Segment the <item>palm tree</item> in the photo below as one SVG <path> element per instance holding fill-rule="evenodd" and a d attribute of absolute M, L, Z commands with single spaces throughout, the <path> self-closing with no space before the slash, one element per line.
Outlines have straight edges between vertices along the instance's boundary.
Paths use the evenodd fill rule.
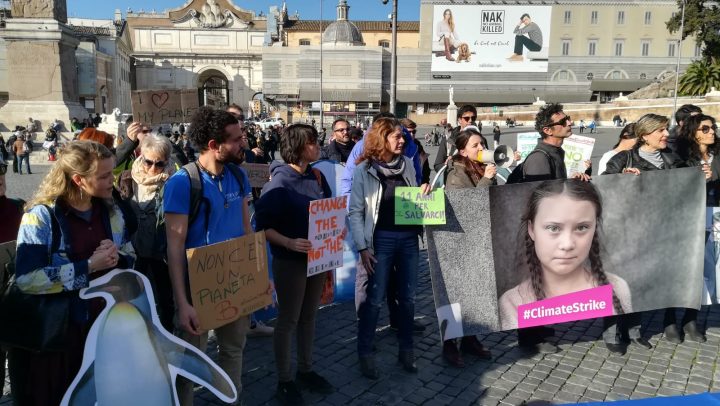
<path fill-rule="evenodd" d="M 687 69 L 680 79 L 679 86 L 679 94 L 686 96 L 703 95 L 709 92 L 711 87 L 720 88 L 720 64 L 700 60 L 692 63 Z"/>

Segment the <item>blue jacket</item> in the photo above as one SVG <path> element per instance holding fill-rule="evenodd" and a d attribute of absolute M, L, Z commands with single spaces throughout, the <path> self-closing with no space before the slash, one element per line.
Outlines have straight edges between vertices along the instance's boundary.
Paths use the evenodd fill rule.
<path fill-rule="evenodd" d="M 362 154 L 364 147 L 364 138 L 357 142 L 355 146 L 352 150 L 346 164 L 344 173 L 341 178 L 341 186 L 340 195 L 350 195 L 351 191 L 355 167 L 357 166 L 356 161 Z M 422 182 L 422 170 L 420 158 L 419 149 L 410 133 L 403 127 L 403 133 L 405 140 L 404 155 L 412 160 L 415 171 L 415 176 L 419 186 Z"/>
<path fill-rule="evenodd" d="M 309 218 L 310 201 L 332 197 L 332 193 L 329 184 L 319 170 L 313 170 L 309 165 L 305 173 L 301 174 L 286 164 L 276 161 L 270 165 L 271 180 L 263 187 L 261 197 L 255 204 L 256 230 L 272 229 L 289 238 L 308 238 Z M 270 244 L 272 255 L 287 259 L 306 259 L 308 254 L 289 251 L 283 247 Z"/>

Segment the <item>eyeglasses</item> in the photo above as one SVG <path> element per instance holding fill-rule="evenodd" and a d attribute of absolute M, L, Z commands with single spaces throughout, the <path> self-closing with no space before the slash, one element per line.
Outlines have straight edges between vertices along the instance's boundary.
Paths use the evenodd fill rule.
<path fill-rule="evenodd" d="M 149 129 L 144 129 L 141 131 L 143 134 L 147 134 L 151 132 L 151 130 Z"/>
<path fill-rule="evenodd" d="M 700 131 L 704 134 L 708 134 L 710 131 L 711 129 L 715 134 L 717 130 L 717 126 L 713 125 L 714 126 L 709 126 L 705 125 L 703 126 L 698 128 L 698 131 Z"/>
<path fill-rule="evenodd" d="M 1 164 L 0 167 L 0 175 L 4 175 L 6 174 L 8 165 L 4 164 Z"/>
<path fill-rule="evenodd" d="M 347 132 L 350 130 L 347 128 L 338 128 L 340 129 L 335 129 L 334 132 Z"/>
<path fill-rule="evenodd" d="M 143 156 L 143 161 L 145 166 L 150 167 L 165 168 L 165 167 L 167 163 L 166 161 L 156 161 L 150 160 L 144 157 Z"/>
<path fill-rule="evenodd" d="M 477 116 L 462 116 L 461 118 L 465 121 L 475 121 L 477 118 Z"/>
<path fill-rule="evenodd" d="M 408 132 L 412 134 L 416 134 L 416 131 L 418 130 L 414 129 L 407 129 Z"/>
<path fill-rule="evenodd" d="M 556 125 L 566 126 L 567 124 L 572 122 L 571 117 L 568 115 L 565 116 L 565 117 L 560 120 L 556 122 L 551 123 L 544 126 L 545 127 L 552 127 Z"/>

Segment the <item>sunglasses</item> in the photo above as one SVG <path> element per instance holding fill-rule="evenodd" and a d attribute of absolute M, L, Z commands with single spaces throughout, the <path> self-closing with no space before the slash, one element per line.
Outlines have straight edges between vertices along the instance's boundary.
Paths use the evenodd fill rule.
<path fill-rule="evenodd" d="M 475 121 L 477 118 L 477 116 L 462 116 L 461 119 L 463 119 L 465 121 Z"/>
<path fill-rule="evenodd" d="M 710 131 L 711 130 L 714 132 L 716 132 L 717 128 L 717 126 L 709 126 L 705 125 L 703 126 L 698 128 L 698 131 L 700 131 L 704 134 L 708 134 Z"/>
<path fill-rule="evenodd" d="M 546 127 L 552 127 L 556 125 L 559 125 L 564 126 L 568 123 L 572 122 L 571 117 L 568 115 L 567 114 L 564 118 L 556 122 L 551 123 L 545 126 Z"/>
<path fill-rule="evenodd" d="M 149 129 L 144 129 L 141 131 L 143 134 L 147 134 L 151 132 L 151 130 Z"/>
<path fill-rule="evenodd" d="M 166 161 L 154 161 L 143 157 L 143 161 L 145 166 L 150 167 L 164 168 L 166 168 L 165 167 L 167 163 Z"/>
<path fill-rule="evenodd" d="M 6 174 L 8 165 L 4 164 L 3 164 L 1 165 L 0 166 L 0 175 L 4 175 Z"/>

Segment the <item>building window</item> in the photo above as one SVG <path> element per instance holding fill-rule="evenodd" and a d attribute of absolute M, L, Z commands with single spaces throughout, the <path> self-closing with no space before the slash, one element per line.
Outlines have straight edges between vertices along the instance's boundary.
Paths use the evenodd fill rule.
<path fill-rule="evenodd" d="M 650 11 L 646 11 L 644 17 L 644 24 L 647 25 L 651 25 L 652 21 L 652 12 Z"/>
<path fill-rule="evenodd" d="M 555 73 L 551 80 L 555 82 L 571 82 L 575 80 L 575 77 L 573 73 L 572 73 L 568 70 L 560 70 L 556 72 Z"/>
<path fill-rule="evenodd" d="M 624 11 L 618 11 L 617 16 L 617 24 L 619 25 L 623 25 L 625 21 L 625 15 Z"/>
<path fill-rule="evenodd" d="M 647 78 L 647 77 L 646 73 L 640 73 L 640 76 L 639 76 L 641 80 L 646 80 Z"/>
<path fill-rule="evenodd" d="M 592 11 L 591 14 L 590 24 L 598 24 L 598 11 Z"/>
<path fill-rule="evenodd" d="M 571 41 L 569 40 L 562 40 L 562 56 L 568 56 L 570 53 L 570 49 Z"/>
<path fill-rule="evenodd" d="M 385 39 L 381 40 L 378 43 L 379 46 L 385 48 L 389 48 L 390 46 L 390 41 L 388 40 L 383 40 Z"/>
<path fill-rule="evenodd" d="M 594 78 L 594 74 L 592 72 L 588 72 L 590 73 L 587 73 L 586 78 L 588 81 L 592 81 Z"/>
<path fill-rule="evenodd" d="M 626 75 L 621 71 L 619 70 L 613 70 L 608 73 L 605 78 L 608 79 L 627 79 Z"/>
<path fill-rule="evenodd" d="M 594 39 L 588 41 L 588 55 L 590 56 L 594 56 L 596 55 L 597 45 L 598 41 Z"/>
<path fill-rule="evenodd" d="M 649 56 L 650 40 L 641 40 L 641 56 Z"/>
<path fill-rule="evenodd" d="M 311 44 L 310 39 L 300 39 L 299 41 L 299 45 L 302 46 L 310 46 Z"/>
<path fill-rule="evenodd" d="M 670 57 L 675 57 L 676 49 L 676 41 L 669 41 L 668 44 L 668 52 L 667 56 Z"/>
<path fill-rule="evenodd" d="M 566 10 L 564 13 L 564 24 L 571 24 L 571 19 L 572 13 L 570 10 Z"/>
<path fill-rule="evenodd" d="M 623 54 L 624 40 L 615 40 L 614 45 L 614 55 L 617 56 L 623 56 Z"/>

